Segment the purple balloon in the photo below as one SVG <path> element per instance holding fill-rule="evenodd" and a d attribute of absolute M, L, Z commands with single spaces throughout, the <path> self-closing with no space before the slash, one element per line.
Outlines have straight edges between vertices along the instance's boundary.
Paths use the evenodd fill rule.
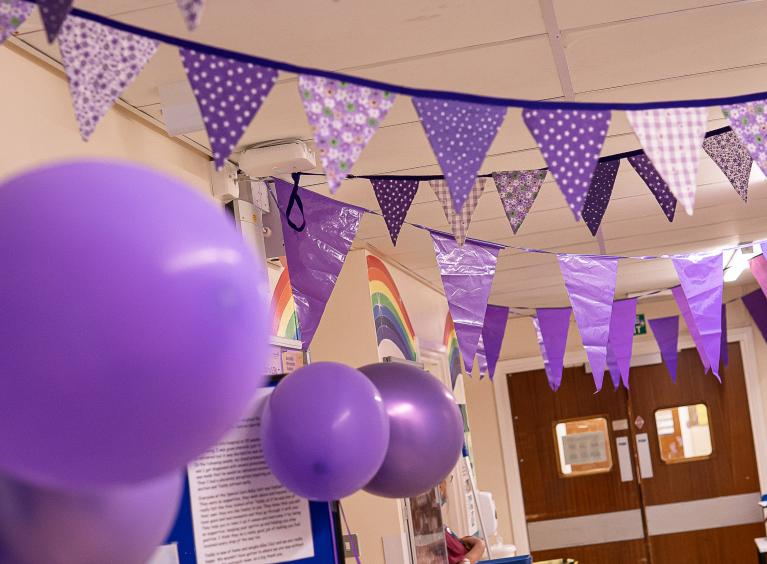
<path fill-rule="evenodd" d="M 285 487 L 304 498 L 323 501 L 337 500 L 352 494 L 365 486 L 380 468 L 385 456 L 389 438 L 389 423 L 380 394 L 373 384 L 356 369 L 335 362 L 318 362 L 301 368 L 290 374 L 276 387 L 269 400 L 262 417 L 261 437 L 264 455 L 272 472 Z"/>
<path fill-rule="evenodd" d="M 266 351 L 268 312 L 266 278 L 259 262 L 221 209 L 179 181 L 139 166 L 107 161 L 76 161 L 32 170 L 0 185 L 0 318 L 0 469 L 25 481 L 62 489 L 88 488 L 135 482 L 166 474 L 185 465 L 218 441 L 244 415 L 253 394 L 264 380 L 262 366 Z"/>
<path fill-rule="evenodd" d="M 359 368 L 380 391 L 390 422 L 390 440 L 386 457 L 380 469 L 364 490 L 375 495 L 393 498 L 404 498 L 416 496 L 438 485 L 455 466 L 461 454 L 464 440 L 462 417 L 453 396 L 443 384 L 428 372 L 412 365 L 394 362 L 372 364 Z"/>
<path fill-rule="evenodd" d="M 68 492 L 29 485 L 5 476 L 0 477 L 0 562 L 18 564 L 145 564 L 151 555 L 167 536 L 175 520 L 183 487 L 183 478 L 179 473 L 137 484 L 98 492 Z"/>

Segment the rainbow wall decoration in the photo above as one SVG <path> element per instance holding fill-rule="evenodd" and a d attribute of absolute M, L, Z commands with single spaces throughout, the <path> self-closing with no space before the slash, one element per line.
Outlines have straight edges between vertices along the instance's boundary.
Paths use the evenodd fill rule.
<path fill-rule="evenodd" d="M 407 360 L 416 361 L 416 348 L 414 331 L 398 289 L 387 268 L 381 260 L 372 255 L 367 255 L 368 278 L 379 352 L 379 357 L 392 356 L 397 356 Z"/>
<path fill-rule="evenodd" d="M 452 385 L 454 388 L 458 377 L 462 372 L 462 365 L 458 343 L 453 321 L 449 310 L 446 316 L 443 337 L 443 344 L 447 352 L 448 358 L 449 370 Z"/>
<path fill-rule="evenodd" d="M 288 270 L 285 266 L 280 274 L 272 295 L 271 306 L 273 314 L 271 335 L 296 340 L 300 340 L 300 329 L 298 323 L 295 304 L 289 277 Z"/>

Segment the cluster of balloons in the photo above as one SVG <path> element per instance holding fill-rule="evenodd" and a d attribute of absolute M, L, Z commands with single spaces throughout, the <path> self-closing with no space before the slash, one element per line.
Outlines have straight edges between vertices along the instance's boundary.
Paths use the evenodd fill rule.
<path fill-rule="evenodd" d="M 358 370 L 334 362 L 320 362 L 302 367 L 285 378 L 272 393 L 262 416 L 261 435 L 264 456 L 273 473 L 283 485 L 301 497 L 322 501 L 338 500 L 361 489 L 382 497 L 405 498 L 420 494 L 434 487 L 448 475 L 460 457 L 464 441 L 462 417 L 451 393 L 431 374 L 415 366 L 402 363 L 380 363 L 364 366 Z"/>
<path fill-rule="evenodd" d="M 262 370 L 267 344 L 267 284 L 263 269 L 223 211 L 182 183 L 141 167 L 106 161 L 67 162 L 27 172 L 0 185 L 0 315 L 0 561 L 6 564 L 143 564 L 167 534 L 175 518 L 182 487 L 182 468 L 217 442 L 242 417 L 256 389 L 263 384 Z"/>

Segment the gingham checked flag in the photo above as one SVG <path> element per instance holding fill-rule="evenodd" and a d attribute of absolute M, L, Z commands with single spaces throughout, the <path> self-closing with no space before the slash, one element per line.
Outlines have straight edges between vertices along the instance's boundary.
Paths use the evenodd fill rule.
<path fill-rule="evenodd" d="M 451 226 L 452 231 L 458 244 L 462 246 L 466 238 L 471 219 L 480 197 L 484 190 L 487 178 L 477 178 L 469 193 L 460 213 L 456 213 L 448 184 L 445 179 L 428 181 L 442 205 L 446 217 Z"/>

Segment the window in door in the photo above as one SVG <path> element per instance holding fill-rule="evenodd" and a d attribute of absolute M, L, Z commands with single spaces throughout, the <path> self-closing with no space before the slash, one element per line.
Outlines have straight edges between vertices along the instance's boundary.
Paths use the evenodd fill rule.
<path fill-rule="evenodd" d="M 554 429 L 560 467 L 560 474 L 566 477 L 572 477 L 598 473 L 609 472 L 612 466 L 608 426 L 608 420 L 604 417 L 592 417 L 581 419 L 557 422 Z"/>
<path fill-rule="evenodd" d="M 661 458 L 666 463 L 686 462 L 708 458 L 712 452 L 712 443 L 709 423 L 708 410 L 705 404 L 700 403 L 656 410 L 655 419 Z"/>

